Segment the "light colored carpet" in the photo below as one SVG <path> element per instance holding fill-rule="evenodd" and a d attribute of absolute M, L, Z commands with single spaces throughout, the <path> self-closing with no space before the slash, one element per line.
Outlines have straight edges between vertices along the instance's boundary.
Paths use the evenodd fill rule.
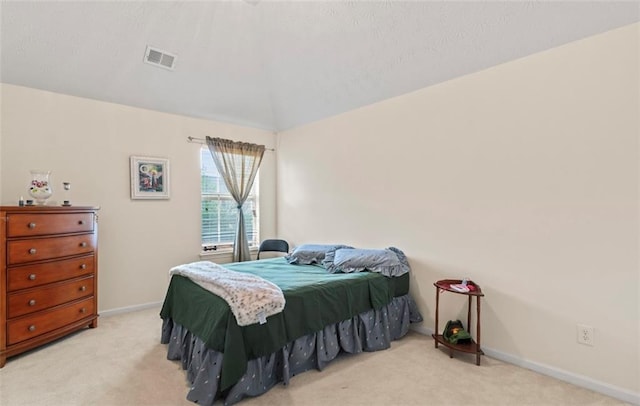
<path fill-rule="evenodd" d="M 242 401 L 241 405 L 459 405 L 620 405 L 624 403 L 597 393 L 484 356 L 480 367 L 475 365 L 475 356 L 456 354 L 452 360 L 444 350 L 435 349 L 432 338 L 412 332 L 401 340 L 394 342 L 391 349 L 380 352 L 341 356 L 321 372 L 313 370 L 294 377 L 288 386 L 278 385 L 262 396 Z M 24 405 L 103 405 L 107 406 L 138 405 L 196 405 L 185 399 L 188 389 L 185 373 L 178 362 L 166 360 L 166 346 L 159 343 L 161 323 L 157 308 L 100 318 L 98 329 L 87 329 L 31 352 L 11 358 L 0 372 L 0 402 L 3 406 Z"/>

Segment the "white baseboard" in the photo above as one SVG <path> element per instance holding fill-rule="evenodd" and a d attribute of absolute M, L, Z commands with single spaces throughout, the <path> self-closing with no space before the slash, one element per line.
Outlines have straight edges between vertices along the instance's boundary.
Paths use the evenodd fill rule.
<path fill-rule="evenodd" d="M 101 317 L 107 317 L 125 313 L 147 309 L 155 307 L 160 307 L 163 302 L 161 301 L 159 302 L 155 302 L 125 307 L 107 310 L 102 311 L 98 312 Z"/>
<path fill-rule="evenodd" d="M 423 335 L 432 336 L 434 330 L 432 328 L 428 328 L 422 325 L 411 324 L 410 329 L 419 333 Z"/>
<path fill-rule="evenodd" d="M 547 365 L 520 358 L 516 356 L 482 346 L 484 354 L 492 358 L 546 375 L 557 379 L 566 382 L 609 396 L 634 405 L 640 405 L 640 393 L 636 393 L 632 391 L 601 382 L 585 376 L 566 371 Z M 410 329 L 424 335 L 431 337 L 434 330 L 423 326 L 413 325 Z"/>

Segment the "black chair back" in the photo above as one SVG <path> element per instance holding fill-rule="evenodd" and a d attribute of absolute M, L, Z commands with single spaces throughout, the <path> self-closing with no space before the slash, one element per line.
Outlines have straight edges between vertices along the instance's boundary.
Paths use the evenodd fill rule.
<path fill-rule="evenodd" d="M 258 260 L 260 257 L 260 252 L 278 252 L 289 253 L 289 245 L 287 241 L 280 239 L 268 239 L 263 241 L 262 241 L 259 247 L 257 258 Z"/>

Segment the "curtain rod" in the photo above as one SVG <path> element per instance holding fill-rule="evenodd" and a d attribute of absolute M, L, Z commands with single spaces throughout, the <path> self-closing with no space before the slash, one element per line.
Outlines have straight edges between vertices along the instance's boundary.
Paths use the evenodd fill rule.
<path fill-rule="evenodd" d="M 205 144 L 206 144 L 206 140 L 205 139 L 189 136 L 187 138 L 188 142 L 192 143 Z M 273 148 L 266 148 L 265 146 L 265 150 L 271 151 L 275 151 L 275 149 Z"/>

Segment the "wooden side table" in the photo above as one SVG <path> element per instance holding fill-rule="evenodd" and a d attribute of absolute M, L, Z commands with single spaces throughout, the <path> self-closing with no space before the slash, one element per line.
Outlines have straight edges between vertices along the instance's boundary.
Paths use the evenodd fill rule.
<path fill-rule="evenodd" d="M 461 284 L 461 280 L 446 279 L 435 282 L 436 292 L 435 329 L 433 336 L 436 349 L 440 343 L 448 348 L 450 353 L 450 357 L 453 358 L 453 351 L 457 351 L 474 354 L 476 355 L 476 365 L 480 365 L 480 355 L 484 355 L 480 345 L 481 335 L 481 324 L 480 320 L 481 310 L 480 298 L 484 295 L 481 290 L 480 286 L 469 280 L 467 284 L 475 286 L 475 290 L 467 292 L 459 292 L 449 287 L 453 284 Z M 473 297 L 476 297 L 476 309 L 477 313 L 476 322 L 476 330 L 475 341 L 473 337 L 469 343 L 459 344 L 453 344 L 444 339 L 443 334 L 438 334 L 439 314 L 439 296 L 441 291 L 464 295 L 468 296 L 467 328 L 471 334 L 471 310 Z"/>

